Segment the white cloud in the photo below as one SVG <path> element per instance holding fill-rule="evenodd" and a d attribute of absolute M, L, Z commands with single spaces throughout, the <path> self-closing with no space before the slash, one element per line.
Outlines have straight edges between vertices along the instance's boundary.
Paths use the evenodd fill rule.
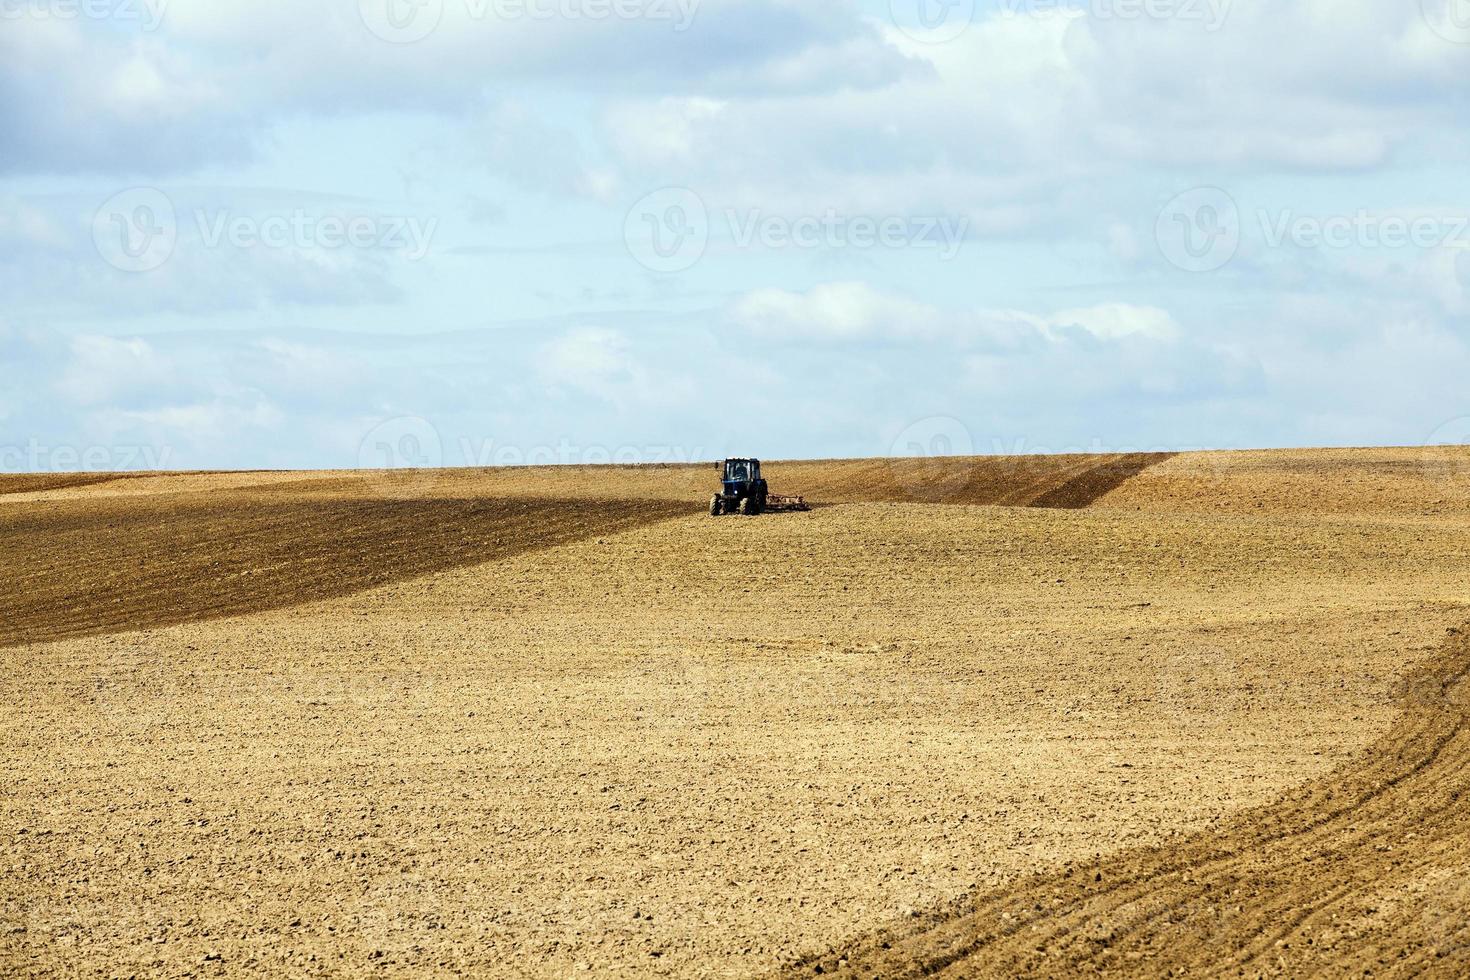
<path fill-rule="evenodd" d="M 146 341 L 138 338 L 121 339 L 104 336 L 84 336 L 73 338 L 70 344 L 70 358 L 56 386 L 60 394 L 78 405 L 93 406 L 125 399 L 131 394 L 167 384 L 175 367 Z"/>
<path fill-rule="evenodd" d="M 606 203 L 614 198 L 617 190 L 617 175 L 589 161 L 590 152 L 570 130 L 547 125 L 542 114 L 522 102 L 505 102 L 486 113 L 476 129 L 475 144 L 492 171 L 522 188 L 560 197 L 576 196 Z"/>
<path fill-rule="evenodd" d="M 154 409 L 136 410 L 106 409 L 92 416 L 102 427 L 113 430 L 155 429 L 192 443 L 199 443 L 228 436 L 236 438 L 242 436 L 240 429 L 273 429 L 285 423 L 287 418 L 278 408 L 265 401 L 256 401 L 241 405 L 219 400 L 210 402 L 168 406 Z"/>
<path fill-rule="evenodd" d="M 946 311 L 914 300 L 886 294 L 863 282 L 824 283 L 802 293 L 779 289 L 758 289 L 736 299 L 726 316 L 738 330 L 764 339 L 840 343 L 875 341 L 895 343 L 939 342 L 969 346 L 981 344 L 1011 349 L 1037 338 L 1061 344 L 1076 330 L 1105 341 L 1134 337 L 1154 341 L 1169 341 L 1178 337 L 1181 329 L 1168 312 L 1160 308 L 1115 302 L 1045 314 L 1011 310 L 985 310 Z"/>
<path fill-rule="evenodd" d="M 1100 339 L 1113 340 L 1135 336 L 1153 340 L 1164 341 L 1176 339 L 1181 331 L 1169 312 L 1158 308 L 1118 302 L 1112 302 L 1085 308 L 1060 311 L 1047 318 L 1048 329 L 1055 331 L 1077 327 Z"/>
<path fill-rule="evenodd" d="M 1062 10 L 982 19 L 949 43 L 927 46 L 885 27 L 887 43 L 929 69 L 905 72 L 874 91 L 794 92 L 708 103 L 703 93 L 619 101 L 607 111 L 607 140 L 637 182 L 656 187 L 659 176 L 677 170 L 678 182 L 697 189 L 713 206 L 731 202 L 791 213 L 813 213 L 828 205 L 873 214 L 967 214 L 980 234 L 1074 236 L 1080 232 L 1134 255 L 1136 250 L 1111 231 L 1108 210 L 1157 210 L 1154 186 L 1182 190 L 1209 174 L 1216 180 L 1274 172 L 1351 172 L 1391 166 L 1395 154 L 1429 153 L 1464 160 L 1465 93 L 1470 86 L 1470 46 L 1450 44 L 1429 31 L 1415 3 L 1350 7 L 1311 0 L 1228 3 L 1218 30 L 1207 19 L 1094 17 Z"/>
<path fill-rule="evenodd" d="M 6 17 L 0 47 L 0 171 L 185 173 L 206 163 L 244 159 L 274 122 L 290 113 L 329 117 L 402 109 L 461 114 L 474 111 L 510 82 L 582 85 L 597 93 L 705 89 L 724 92 L 814 91 L 857 85 L 878 86 L 910 70 L 911 64 L 845 4 L 831 0 L 706 0 L 692 5 L 693 21 L 660 15 L 681 10 L 684 4 L 648 4 L 640 17 L 496 16 L 510 4 L 445 2 L 438 27 L 415 44 L 388 43 L 368 29 L 374 3 L 355 0 L 168 0 L 157 31 L 148 31 L 143 20 L 109 23 L 80 18 Z M 522 8 L 542 15 L 558 7 L 532 0 Z"/>
<path fill-rule="evenodd" d="M 847 0 L 704 0 L 687 32 L 656 23 L 466 20 L 466 4 L 450 0 L 442 28 L 417 44 L 387 45 L 365 29 L 358 0 L 172 0 L 158 34 L 81 21 L 6 20 L 0 38 L 0 171 L 17 186 L 0 204 L 0 288 L 16 330 L 0 338 L 7 374 L 5 432 L 70 439 L 91 425 L 189 444 L 189 464 L 312 464 L 355 459 L 354 419 L 414 413 L 501 438 L 633 440 L 676 429 L 687 444 L 750 440 L 793 452 L 884 451 L 865 436 L 937 411 L 983 420 L 988 432 L 1098 425 L 1142 439 L 1177 420 L 1193 441 L 1319 441 L 1375 416 L 1385 432 L 1411 433 L 1452 406 L 1467 357 L 1457 335 L 1470 308 L 1470 262 L 1458 251 L 1266 249 L 1250 229 L 1262 203 L 1313 213 L 1458 204 L 1456 175 L 1466 161 L 1470 48 L 1434 36 L 1415 3 L 1235 0 L 1221 25 L 1048 13 L 988 17 L 948 44 L 923 45 Z M 620 241 L 631 200 L 667 185 L 695 188 L 716 224 L 727 209 L 770 217 L 967 218 L 974 233 L 948 264 L 921 250 L 736 249 L 717 231 L 702 261 L 683 275 L 641 276 Z M 352 194 L 396 193 L 407 169 L 416 218 L 444 217 L 447 242 L 410 270 L 389 250 L 203 247 L 191 216 L 198 207 L 249 216 L 360 207 L 342 197 L 242 189 L 293 181 Z M 1181 190 L 1208 182 L 1236 194 L 1248 232 L 1229 267 L 1191 278 L 1170 267 L 1152 237 L 1160 206 Z M 93 211 L 125 184 L 165 186 L 184 224 L 165 266 L 140 276 L 107 267 L 92 240 Z M 502 318 L 531 326 L 489 334 L 385 338 L 365 331 L 464 327 Z M 710 395 L 734 376 L 768 415 L 735 421 Z M 1436 384 L 1412 385 L 1416 363 Z M 325 337 L 302 327 L 363 331 Z"/>
<path fill-rule="evenodd" d="M 629 342 L 626 336 L 617 331 L 603 328 L 584 328 L 572 331 L 554 340 L 545 349 L 545 372 L 549 378 L 587 387 L 600 387 L 627 382 L 637 374 L 638 366 L 629 353 Z"/>
<path fill-rule="evenodd" d="M 804 293 L 778 289 L 760 289 L 742 296 L 733 303 L 728 315 L 736 329 L 769 340 L 790 339 L 834 341 L 838 342 L 883 339 L 894 340 L 937 336 L 950 330 L 952 318 L 925 304 L 884 294 L 863 282 L 844 282 L 819 285 Z"/>

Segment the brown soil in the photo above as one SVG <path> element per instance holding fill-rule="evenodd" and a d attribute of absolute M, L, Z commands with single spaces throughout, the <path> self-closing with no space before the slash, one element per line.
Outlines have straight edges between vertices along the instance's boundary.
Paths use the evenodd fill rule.
<path fill-rule="evenodd" d="M 0 495 L 40 493 L 46 491 L 114 482 L 125 477 L 111 474 L 70 473 L 72 474 L 0 474 Z"/>
<path fill-rule="evenodd" d="M 0 714 L 10 750 L 0 768 L 0 972 L 13 975 L 476 974 L 754 975 L 847 968 L 869 973 L 1064 974 L 1102 969 L 1145 974 L 1464 972 L 1467 846 L 1461 831 L 1462 665 L 1470 523 L 1443 481 L 1458 466 L 1398 468 L 1396 450 L 1222 455 L 1224 462 L 1180 458 L 771 464 L 772 487 L 836 506 L 758 519 L 694 517 L 713 480 L 713 467 L 417 474 L 191 474 L 12 494 L 0 500 L 0 610 L 8 645 Z M 1089 510 L 925 505 L 977 499 L 1071 507 L 1103 494 Z"/>
<path fill-rule="evenodd" d="M 1463 876 L 1470 863 L 1470 828 L 1464 802 L 1470 794 L 1469 643 L 1454 627 L 1440 655 L 1405 678 L 1402 715 L 1391 731 L 1354 764 L 1197 836 L 1090 861 L 1076 862 L 933 910 L 911 925 L 883 930 L 872 937 L 790 967 L 789 975 L 908 976 L 1065 976 L 1101 972 L 1113 975 L 1325 975 L 1430 974 L 1456 978 L 1470 972 L 1470 888 Z"/>
<path fill-rule="evenodd" d="M 688 513 L 688 507 L 665 501 L 574 501 L 503 499 L 374 499 L 341 495 L 328 485 L 321 491 L 124 496 L 0 509 L 0 546 L 6 574 L 0 582 L 0 647 L 72 636 L 98 635 L 241 614 L 342 595 L 405 578 L 481 562 Z"/>
<path fill-rule="evenodd" d="M 1169 453 L 1117 455 L 1011 456 L 768 462 L 763 471 L 774 493 L 801 494 L 819 503 L 907 502 L 1080 508 L 1139 474 L 1172 458 Z M 560 499 L 630 499 L 652 497 L 704 504 L 716 486 L 715 463 L 691 465 L 596 467 L 579 466 L 366 473 L 359 471 L 325 472 L 310 476 L 314 487 L 330 482 L 336 492 L 357 496 L 386 496 L 404 498 L 511 496 Z M 94 499 L 100 491 L 108 496 L 218 492 L 245 489 L 276 489 L 300 483 L 303 474 L 263 472 L 144 475 L 130 479 L 127 484 L 93 490 L 86 480 L 32 488 L 27 500 Z"/>
<path fill-rule="evenodd" d="M 1470 516 L 1470 446 L 1438 446 L 1407 448 L 1241 451 L 1179 454 L 1143 471 L 1100 501 L 1102 506 L 1130 509 L 1219 513 L 1300 515 L 1314 519 L 1357 514 L 1379 517 L 1446 517 L 1458 520 Z"/>

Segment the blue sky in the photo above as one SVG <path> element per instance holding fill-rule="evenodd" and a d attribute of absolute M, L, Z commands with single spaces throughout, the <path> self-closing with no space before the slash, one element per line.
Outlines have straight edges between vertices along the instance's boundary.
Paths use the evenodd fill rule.
<path fill-rule="evenodd" d="M 0 469 L 272 467 L 711 459 L 731 453 L 791 457 L 1465 441 L 1470 307 L 1470 0 L 1345 4 L 1314 0 L 880 0 L 0 0 Z"/>

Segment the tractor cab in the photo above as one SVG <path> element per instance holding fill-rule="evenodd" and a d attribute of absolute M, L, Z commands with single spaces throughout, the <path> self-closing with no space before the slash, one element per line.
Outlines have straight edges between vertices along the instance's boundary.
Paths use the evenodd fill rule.
<path fill-rule="evenodd" d="M 759 460 L 751 459 L 726 459 L 723 464 L 722 484 L 725 496 L 743 497 L 749 495 L 752 484 L 759 483 L 761 479 L 760 471 L 761 465 Z"/>

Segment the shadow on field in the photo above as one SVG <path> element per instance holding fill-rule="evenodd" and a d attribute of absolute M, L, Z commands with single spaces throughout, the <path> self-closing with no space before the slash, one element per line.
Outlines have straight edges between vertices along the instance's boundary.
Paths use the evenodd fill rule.
<path fill-rule="evenodd" d="M 0 580 L 0 646 L 159 627 L 260 611 L 340 596 L 419 575 L 471 565 L 693 513 L 689 504 L 663 500 L 385 499 L 237 493 L 72 499 L 0 508 L 0 549 L 6 574 Z"/>
<path fill-rule="evenodd" d="M 59 474 L 0 474 L 0 496 L 40 492 L 101 484 L 131 478 L 127 475 L 111 473 L 63 473 Z"/>
<path fill-rule="evenodd" d="M 1064 454 L 1024 456 L 945 457 L 779 462 L 769 464 L 771 486 L 779 491 L 806 495 L 808 500 L 829 503 L 893 502 L 1082 509 L 1144 470 L 1174 457 L 1176 453 L 1134 453 L 1130 454 Z"/>
<path fill-rule="evenodd" d="M 1062 509 L 1084 509 L 1144 470 L 1174 457 L 1176 453 L 1139 453 L 1119 456 L 1105 461 L 1067 480 L 1060 485 L 1041 494 L 1030 502 L 1030 507 Z"/>

